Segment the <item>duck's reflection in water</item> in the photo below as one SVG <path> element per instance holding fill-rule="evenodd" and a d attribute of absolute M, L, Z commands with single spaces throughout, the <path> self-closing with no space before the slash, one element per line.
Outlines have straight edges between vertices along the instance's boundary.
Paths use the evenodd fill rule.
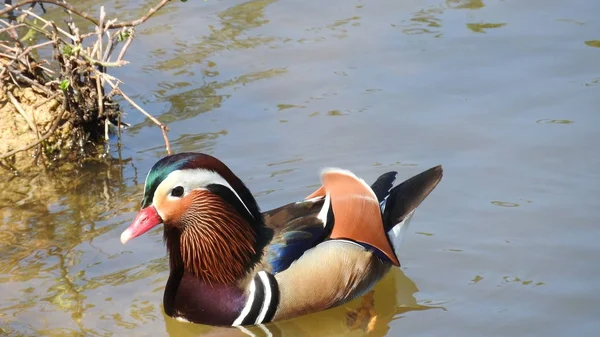
<path fill-rule="evenodd" d="M 373 290 L 365 295 L 344 305 L 329 310 L 284 321 L 255 326 L 239 327 L 214 327 L 203 325 L 180 322 L 165 315 L 166 330 L 171 337 L 242 336 L 270 337 L 287 336 L 361 336 L 367 333 L 371 336 L 385 336 L 389 329 L 389 323 L 400 315 L 408 311 L 432 309 L 437 307 L 418 304 L 414 295 L 418 290 L 417 286 L 400 270 L 394 268 L 387 276 L 383 278 Z"/>

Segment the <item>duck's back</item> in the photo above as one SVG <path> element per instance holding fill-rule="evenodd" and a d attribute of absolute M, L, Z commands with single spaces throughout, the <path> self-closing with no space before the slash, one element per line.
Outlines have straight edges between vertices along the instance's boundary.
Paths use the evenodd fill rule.
<path fill-rule="evenodd" d="M 323 186 L 302 201 L 265 213 L 266 224 L 277 232 L 266 254 L 279 288 L 279 304 L 273 320 L 286 319 L 335 307 L 366 293 L 382 278 L 392 265 L 399 266 L 394 240 L 402 241 L 400 235 L 414 210 L 439 182 L 442 172 L 439 166 L 422 173 L 391 189 L 396 173 L 392 171 L 382 175 L 370 188 L 364 181 L 348 171 L 335 169 L 325 170 L 322 176 Z"/>
<path fill-rule="evenodd" d="M 323 195 L 288 204 L 263 213 L 265 224 L 274 231 L 274 237 L 266 251 L 266 261 L 270 264 L 272 273 L 278 273 L 288 268 L 290 264 L 302 256 L 304 252 L 314 247 L 318 244 L 329 238 L 332 231 L 334 221 L 332 207 L 324 208 L 326 199 Z M 380 176 L 370 187 L 377 197 L 377 201 L 381 206 L 385 201 L 393 185 L 397 172 L 391 171 Z"/>

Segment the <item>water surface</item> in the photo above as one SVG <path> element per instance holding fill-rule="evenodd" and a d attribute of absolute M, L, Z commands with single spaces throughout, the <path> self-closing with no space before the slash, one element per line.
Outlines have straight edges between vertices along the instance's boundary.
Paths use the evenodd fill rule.
<path fill-rule="evenodd" d="M 299 336 L 370 335 L 521 336 L 595 336 L 600 330 L 599 241 L 600 145 L 600 3 L 592 0 L 561 1 L 555 0 L 505 1 L 480 0 L 272 1 L 208 1 L 174 2 L 142 27 L 127 57 L 132 63 L 114 72 L 125 82 L 124 89 L 149 111 L 170 125 L 174 151 L 202 151 L 221 158 L 249 185 L 264 210 L 302 198 L 314 190 L 320 168 L 331 165 L 349 168 L 370 182 L 386 170 L 397 170 L 401 180 L 439 163 L 445 167 L 445 178 L 418 210 L 401 255 L 402 268 L 390 274 L 375 289 L 373 297 L 377 319 L 372 321 L 360 311 L 370 299 L 359 299 L 343 307 L 289 321 L 266 326 L 273 335 Z M 183 336 L 238 334 L 242 332 L 179 323 L 163 315 L 161 302 L 168 269 L 160 228 L 121 246 L 119 235 L 136 215 L 147 170 L 165 153 L 158 130 L 123 102 L 133 127 L 124 134 L 120 154 L 113 148 L 113 162 L 91 163 L 73 171 L 32 179 L 6 178 L 0 192 L 0 333 L 11 336 Z M 105 1 L 109 14 L 116 6 L 120 18 L 134 18 L 155 1 Z M 102 1 L 81 1 L 78 5 L 94 12 Z M 250 331 L 258 336 L 267 334 L 258 328 Z"/>

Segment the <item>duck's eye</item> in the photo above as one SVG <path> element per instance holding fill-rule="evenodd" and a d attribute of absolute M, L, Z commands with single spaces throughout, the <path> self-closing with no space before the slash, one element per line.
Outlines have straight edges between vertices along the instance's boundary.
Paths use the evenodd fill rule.
<path fill-rule="evenodd" d="M 175 197 L 179 197 L 183 196 L 184 192 L 184 188 L 182 186 L 178 186 L 174 188 L 173 188 L 171 192 L 171 196 Z"/>

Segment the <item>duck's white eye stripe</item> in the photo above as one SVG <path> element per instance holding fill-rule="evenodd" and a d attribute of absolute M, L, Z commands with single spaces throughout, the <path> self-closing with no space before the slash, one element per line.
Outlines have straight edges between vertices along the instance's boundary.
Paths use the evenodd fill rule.
<path fill-rule="evenodd" d="M 177 170 L 172 172 L 161 182 L 157 188 L 157 191 L 162 190 L 164 194 L 166 191 L 170 191 L 180 185 L 184 189 L 184 193 L 188 193 L 193 190 L 198 189 L 204 189 L 209 185 L 216 184 L 224 186 L 231 190 L 234 194 L 244 206 L 250 215 L 253 216 L 249 209 L 239 195 L 223 177 L 214 171 L 203 169 L 187 169 L 183 170 Z M 157 198 L 157 193 L 155 193 L 154 198 Z M 172 194 L 168 192 L 170 196 Z"/>

